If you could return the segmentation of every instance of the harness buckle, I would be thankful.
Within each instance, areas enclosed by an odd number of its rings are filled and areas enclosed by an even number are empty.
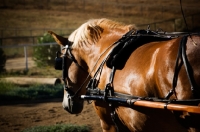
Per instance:
[[[103,100],[107,102],[108,96],[113,96],[114,92],[114,90],[111,84],[112,83],[108,83],[105,88],[103,99]]]

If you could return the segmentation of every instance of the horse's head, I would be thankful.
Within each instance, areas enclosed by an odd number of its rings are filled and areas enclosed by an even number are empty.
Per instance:
[[[51,31],[49,31],[49,32],[53,37],[57,43],[63,47],[61,53],[60,60],[62,57],[62,62],[61,69],[63,70],[64,88],[65,89],[64,92],[63,103],[62,103],[65,110],[72,114],[76,114],[81,112],[83,108],[83,100],[80,100],[80,95],[86,93],[86,89],[81,87],[84,87],[84,82],[86,79],[88,74],[87,71],[87,67],[85,63],[82,60],[79,54],[78,53],[77,49],[72,49],[71,47],[73,42],[70,42],[68,39],[58,35]]]
[[[63,71],[65,86],[65,92],[63,102],[63,106],[68,112],[73,113],[78,113],[82,111],[83,107],[83,100],[79,99],[80,95],[85,94],[86,90],[85,86],[87,83],[87,77],[89,72],[92,74],[89,76],[93,76],[94,72],[103,58],[101,55],[109,45],[113,44],[116,41],[129,30],[135,26],[131,25],[125,26],[123,24],[113,21],[106,19],[95,19],[87,22],[83,24],[70,35],[68,39],[60,36],[50,31],[49,32],[54,38],[59,45],[64,46],[62,52],[62,56],[66,56],[66,63],[62,69]],[[97,63],[98,59],[100,61]]]

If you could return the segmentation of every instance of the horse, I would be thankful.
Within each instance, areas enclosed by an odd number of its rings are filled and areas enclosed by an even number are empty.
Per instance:
[[[193,80],[197,92],[200,85],[200,36],[197,34],[192,34],[185,36],[180,36],[160,41],[148,41],[145,37],[141,39],[146,41],[145,43],[135,47],[133,51],[131,51],[127,57],[123,58],[123,54],[119,55],[125,63],[114,71],[107,63],[109,55],[111,57],[111,52],[114,48],[116,43],[123,40],[122,38],[127,34],[132,34],[136,33],[138,29],[136,25],[132,24],[127,25],[123,23],[104,18],[99,19],[91,19],[84,23],[78,28],[70,34],[68,38],[62,37],[51,31],[49,32],[58,44],[64,47],[62,50],[61,56],[66,56],[66,60],[62,66],[64,76],[63,79],[65,83],[64,95],[62,104],[65,110],[72,114],[79,114],[83,109],[83,100],[79,97],[88,93],[86,87],[92,77],[96,79],[94,86],[99,88],[101,90],[105,90],[106,85],[111,83],[114,92],[132,96],[145,97],[153,97],[176,100],[200,99],[199,93],[195,95],[190,81]],[[112,105],[106,101],[98,100],[93,100],[92,102],[94,109],[98,115],[103,132],[127,131],[136,132],[161,132],[172,132],[179,131],[183,132],[188,131],[200,131],[200,118],[199,114],[192,114],[185,112],[180,112],[135,106],[129,107],[116,103]],[[185,51],[190,69],[187,73],[187,67],[183,65],[183,60],[178,57],[180,44],[184,37],[185,39]],[[130,41],[131,45],[137,45],[137,41]],[[113,113],[116,120],[110,115]],[[120,61],[116,61],[116,64],[120,64]],[[191,77],[187,77],[189,72]],[[113,74],[111,78],[111,73]],[[184,120],[189,119],[189,121]]]

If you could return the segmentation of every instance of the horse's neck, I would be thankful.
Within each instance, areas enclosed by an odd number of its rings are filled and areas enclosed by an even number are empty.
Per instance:
[[[106,57],[109,53],[110,51],[113,47],[111,45],[121,38],[127,31],[128,33],[128,30],[122,30],[118,31],[110,31],[107,33],[103,33],[102,32],[101,37],[97,43],[92,45],[91,46],[88,51],[84,51],[88,53],[85,59],[87,64],[88,64],[89,69],[90,73],[92,71],[93,74],[92,75],[94,74],[101,64],[102,62]]]

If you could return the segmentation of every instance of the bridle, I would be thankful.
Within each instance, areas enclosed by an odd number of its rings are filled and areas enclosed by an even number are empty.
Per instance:
[[[55,69],[58,70],[62,70],[62,79],[64,83],[64,87],[65,91],[67,91],[70,96],[70,98],[74,98],[78,96],[77,95],[90,77],[91,73],[94,69],[98,63],[100,59],[109,49],[113,47],[113,44],[114,46],[116,42],[108,47],[107,48],[99,57],[97,60],[90,73],[88,73],[88,72],[85,68],[80,65],[74,56],[71,51],[72,51],[72,49],[69,45],[73,43],[73,42],[68,41],[68,43],[61,49],[66,51],[63,54],[59,51],[56,52],[55,65]],[[82,71],[88,74],[86,78],[82,84],[81,85],[76,92],[72,92],[67,84],[66,80],[67,76],[66,68],[67,64],[67,59],[69,59],[74,63],[75,63],[77,67],[81,69]],[[61,56],[62,54],[62,58]]]
[[[55,63],[55,69],[58,70],[62,70],[62,79],[64,83],[64,87],[65,91],[67,91],[70,96],[71,99],[72,97],[72,99],[76,97],[76,96],[79,92],[81,90],[83,83],[81,86],[76,92],[72,92],[67,84],[66,80],[67,76],[68,76],[66,71],[67,69],[66,70],[67,63],[67,59],[70,59],[74,64],[75,62],[76,66],[86,73],[88,74],[87,70],[80,65],[74,56],[71,51],[72,51],[72,48],[68,45],[70,44],[67,44],[61,49],[66,51],[62,54],[62,53],[58,51],[56,54]],[[62,55],[62,57],[58,56],[61,55]]]
[[[71,51],[72,51],[71,47],[68,45],[66,45],[66,46],[62,48],[62,50],[66,49],[66,53],[65,51],[64,55],[65,59],[68,53],[69,57],[68,57],[71,61],[75,63],[77,67],[78,67],[82,70],[87,73],[87,69],[86,71],[82,66],[78,64],[78,62],[75,58]],[[62,60],[65,62],[66,60],[67,59]],[[63,66],[65,66],[64,64]]]

